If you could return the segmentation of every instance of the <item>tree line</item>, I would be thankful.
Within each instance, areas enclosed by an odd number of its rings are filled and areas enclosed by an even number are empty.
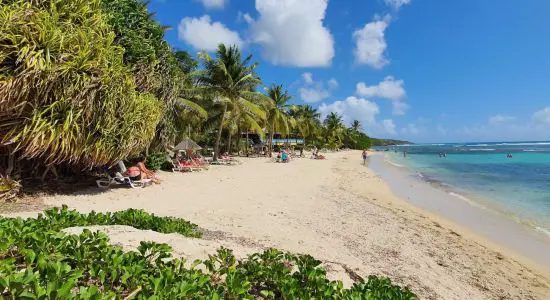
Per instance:
[[[269,148],[274,134],[303,136],[307,146],[322,148],[369,148],[371,139],[362,132],[359,120],[345,125],[341,117],[333,112],[321,121],[319,111],[309,105],[293,105],[288,91],[281,85],[263,83],[256,71],[258,66],[251,55],[243,56],[239,47],[220,45],[214,54],[201,53],[195,58],[185,51],[173,50],[164,38],[166,28],[154,20],[145,3],[137,0],[1,0],[0,5],[0,85],[0,173],[3,179],[24,174],[35,176],[53,166],[73,170],[83,170],[108,165],[137,154],[164,151],[186,135],[201,143],[213,146],[216,157],[221,151],[238,151],[241,132],[254,132],[263,137],[267,133]]]

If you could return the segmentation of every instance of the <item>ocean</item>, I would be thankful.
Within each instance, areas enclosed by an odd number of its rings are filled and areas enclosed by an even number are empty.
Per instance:
[[[550,142],[508,142],[502,143],[494,142],[492,143],[462,143],[405,145],[389,147],[387,154],[387,161],[395,166],[405,168],[411,171],[411,176],[415,176],[436,186],[459,198],[484,208],[496,211],[511,218],[517,222],[550,236]],[[403,151],[407,151],[407,156],[403,157]]]

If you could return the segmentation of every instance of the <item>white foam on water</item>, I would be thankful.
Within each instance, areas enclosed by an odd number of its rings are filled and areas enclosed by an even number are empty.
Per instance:
[[[469,149],[469,151],[496,151],[496,149],[488,148],[483,148],[479,149]]]
[[[384,161],[389,164],[395,166],[395,167],[404,168],[404,166],[394,162],[389,159],[387,158],[389,157],[385,157]]]
[[[550,237],[550,230],[546,229],[547,228],[537,227],[539,226],[535,227],[535,230],[544,234]]]
[[[515,143],[511,142],[510,143],[506,143],[486,144],[487,143],[479,144],[469,144],[465,146],[472,147],[478,147],[497,146],[524,146],[543,145],[550,145],[550,142],[533,142]]]
[[[503,143],[495,144],[493,145],[506,146],[515,146],[513,145],[521,146],[525,146],[542,145],[550,145],[550,142],[534,142],[530,143]]]
[[[448,194],[461,200],[466,202],[472,206],[474,206],[480,208],[485,209],[485,207],[474,201],[460,194],[453,192],[448,192]]]

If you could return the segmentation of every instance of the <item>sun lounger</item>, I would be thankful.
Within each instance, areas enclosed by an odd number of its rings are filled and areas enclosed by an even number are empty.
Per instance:
[[[129,176],[124,176],[118,172],[114,175],[116,176],[111,176],[111,174],[107,173],[107,179],[102,179],[96,180],[96,185],[97,183],[98,188],[102,188],[106,189],[111,187],[113,185],[126,185],[132,188],[144,187],[153,183],[151,179],[132,180]]]
[[[183,172],[198,171],[202,171],[202,168],[198,166],[196,166],[189,162],[182,162],[175,160],[173,160],[172,163],[174,167],[173,170],[175,172]]]

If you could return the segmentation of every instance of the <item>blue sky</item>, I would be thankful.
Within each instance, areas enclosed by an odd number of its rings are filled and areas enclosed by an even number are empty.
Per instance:
[[[174,48],[187,50],[193,54],[202,51],[212,51],[219,42],[240,45],[244,53],[252,53],[260,64],[258,70],[265,84],[283,83],[292,94],[294,103],[308,103],[318,108],[323,115],[333,111],[341,114],[346,122],[359,118],[366,133],[376,137],[399,138],[417,142],[550,140],[550,17],[550,1],[474,0],[449,1],[429,0],[154,0],[149,4],[161,24],[174,28],[165,35]]]

